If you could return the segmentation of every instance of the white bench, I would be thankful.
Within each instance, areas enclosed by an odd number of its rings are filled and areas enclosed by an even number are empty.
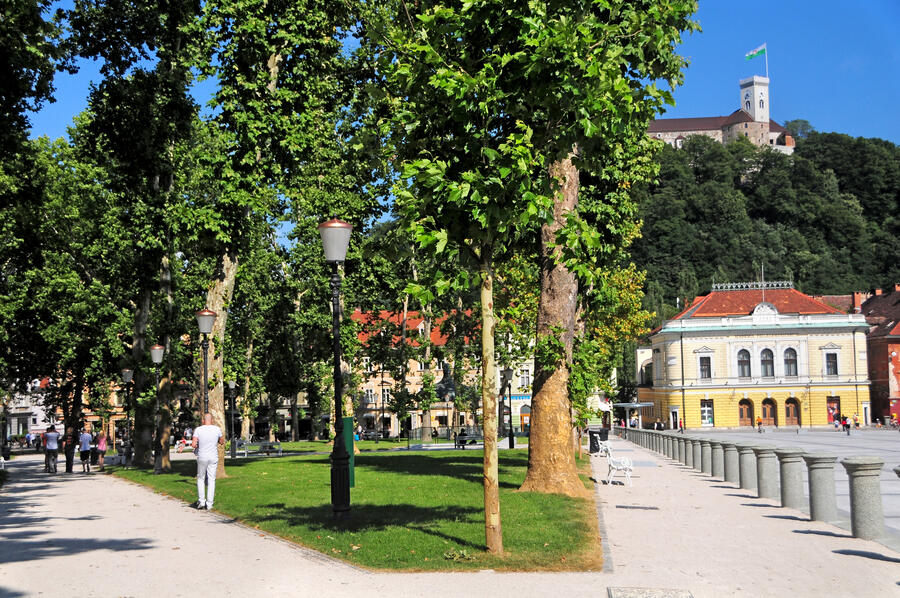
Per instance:
[[[631,475],[633,471],[633,464],[630,458],[626,457],[615,458],[612,454],[611,448],[607,442],[600,442],[600,450],[597,455],[606,457],[608,466],[608,475],[606,481],[607,485],[610,485],[614,476],[618,472],[622,472],[626,479],[627,485],[632,486]]]

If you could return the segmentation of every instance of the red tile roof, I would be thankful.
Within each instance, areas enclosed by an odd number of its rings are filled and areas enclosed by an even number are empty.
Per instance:
[[[372,312],[363,312],[356,309],[351,315],[351,319],[362,324],[363,326],[375,324],[377,320],[388,321],[399,328],[402,321],[402,313],[385,310],[381,310],[376,314]],[[417,328],[425,320],[418,311],[409,311],[406,318],[407,336],[407,342],[414,346],[418,345]],[[443,333],[441,326],[447,319],[446,314],[432,320],[431,343],[435,346],[444,346],[448,340],[448,335]],[[361,343],[365,344],[370,333],[364,330],[358,334],[358,338]],[[399,343],[400,335],[395,335],[394,342]],[[465,311],[466,316],[471,316],[471,312]]]
[[[804,315],[815,314],[839,314],[843,312],[794,289],[766,289],[764,299],[762,290],[741,290],[713,291],[704,296],[697,297],[688,308],[672,319],[703,317],[718,317],[750,315],[756,306],[764,301],[773,305],[779,313]]]
[[[893,291],[888,293],[873,295],[862,304],[861,311],[865,316],[867,321],[872,327],[868,333],[868,337],[900,336],[900,291]]]
[[[743,109],[739,109],[726,116],[687,118],[656,119],[650,123],[648,129],[648,133],[658,133],[720,130],[728,126],[744,122],[754,122],[752,116]],[[783,133],[787,130],[774,120],[769,120],[769,126],[770,132]]]

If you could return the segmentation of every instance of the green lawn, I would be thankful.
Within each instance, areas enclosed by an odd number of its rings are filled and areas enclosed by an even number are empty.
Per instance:
[[[351,513],[341,522],[333,521],[330,500],[330,472],[328,456],[318,455],[227,461],[228,478],[217,480],[216,510],[253,526],[365,568],[389,570],[463,570],[491,568],[501,570],[597,570],[602,564],[593,501],[517,491],[525,475],[527,451],[500,452],[501,513],[506,554],[502,558],[485,552],[483,515],[482,450],[455,451],[368,452],[356,456],[355,487],[351,491]],[[152,487],[163,493],[191,502],[196,499],[195,462],[176,460],[174,473],[154,476],[151,471],[110,468],[117,475]]]

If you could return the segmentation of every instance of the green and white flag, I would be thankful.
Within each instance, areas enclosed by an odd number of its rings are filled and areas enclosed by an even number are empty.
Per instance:
[[[745,59],[748,60],[766,54],[766,43],[745,54]]]

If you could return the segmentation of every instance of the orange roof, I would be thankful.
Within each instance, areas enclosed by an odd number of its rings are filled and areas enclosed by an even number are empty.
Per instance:
[[[373,312],[363,312],[357,309],[351,315],[351,319],[366,326],[374,323],[379,320],[388,321],[398,327],[402,324],[402,312],[383,310],[379,311],[377,315]],[[418,311],[408,311],[406,319],[407,335],[407,341],[414,346],[418,345],[416,330],[425,319]],[[433,319],[431,333],[431,344],[435,346],[444,346],[449,337],[441,331],[441,324],[447,320],[446,314]],[[365,344],[370,333],[362,330],[358,335],[359,342]],[[398,344],[401,338],[396,334],[393,341]],[[466,311],[465,316],[471,316],[471,311]]]
[[[764,302],[772,304],[779,313],[804,315],[817,314],[839,314],[844,313],[837,309],[800,292],[795,289],[766,289],[765,291],[755,289],[751,290],[739,290],[713,291],[704,296],[696,297],[688,308],[672,319],[703,317],[717,317],[750,315],[758,304]]]

